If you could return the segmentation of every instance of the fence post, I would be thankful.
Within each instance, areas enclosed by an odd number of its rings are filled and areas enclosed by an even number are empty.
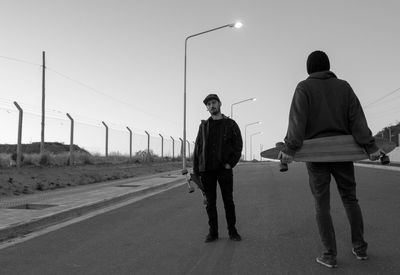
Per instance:
[[[172,140],[172,159],[174,159],[174,141],[175,141],[173,137],[171,136],[170,136]]]
[[[69,165],[73,165],[74,163],[73,145],[74,129],[74,121],[72,117],[67,112],[67,117],[69,118],[71,122],[70,137],[70,150],[69,161]]]
[[[105,156],[108,157],[108,127],[107,125],[103,120],[102,123],[105,127],[106,131],[106,135],[105,150]]]
[[[148,132],[146,130],[145,133],[146,133],[148,138],[147,143],[147,157],[149,160],[150,154],[150,136]]]
[[[183,148],[184,144],[183,143],[183,139],[181,138],[178,139],[181,141],[181,153],[180,151],[181,157],[185,157],[183,155]]]
[[[18,105],[18,103],[14,101],[14,105],[16,106],[19,111],[19,115],[18,130],[18,136],[17,149],[17,153],[16,164],[18,168],[21,166],[21,149],[22,131],[22,126],[23,112],[22,108]]]
[[[41,120],[42,118],[41,125],[41,135],[40,152],[41,156],[44,152],[45,146],[44,142],[45,136],[44,138],[45,132],[45,72],[46,68],[45,63],[45,51],[43,51],[42,54],[42,98],[42,115]]]
[[[130,128],[128,127],[126,127],[130,134],[130,158],[132,158],[132,132]]]
[[[164,138],[160,133],[159,135],[161,138],[161,157],[163,160],[163,154],[164,142]]]
[[[191,155],[190,152],[190,143],[187,139],[188,149],[188,154],[189,156],[188,156],[190,160],[190,155]]]

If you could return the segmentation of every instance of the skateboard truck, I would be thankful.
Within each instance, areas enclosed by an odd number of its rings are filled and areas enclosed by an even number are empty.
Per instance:
[[[183,169],[182,171],[182,175],[185,175],[186,179],[187,187],[188,187],[188,191],[189,193],[193,193],[194,192],[194,188],[191,184],[191,180],[189,176],[188,171],[187,169]]]
[[[279,168],[280,172],[284,172],[288,171],[288,164],[281,161],[283,160],[281,158],[280,161]],[[283,142],[279,142],[274,145],[277,147],[283,147],[284,145],[284,143]]]
[[[201,192],[201,193],[203,200],[203,204],[206,205],[207,205],[207,199],[205,194],[205,190],[202,182],[200,177],[198,175],[190,173],[190,181],[193,181],[197,186]]]
[[[284,172],[288,171],[288,165],[287,163],[283,163],[281,159],[279,166],[280,170],[280,172]]]

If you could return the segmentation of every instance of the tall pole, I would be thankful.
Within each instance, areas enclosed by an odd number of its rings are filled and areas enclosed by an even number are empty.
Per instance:
[[[69,118],[71,122],[70,137],[70,151],[69,160],[69,164],[71,167],[74,163],[73,147],[74,129],[74,121],[72,117],[71,117],[69,113],[66,113],[67,117]]]
[[[164,144],[164,138],[160,133],[159,135],[161,138],[161,158],[163,159]]]
[[[130,136],[130,143],[129,141],[130,147],[129,145],[130,151],[130,158],[132,158],[132,132],[130,128],[128,127],[126,127],[129,132]]]
[[[102,123],[105,127],[106,131],[105,147],[105,156],[108,157],[108,126],[103,120]]]
[[[228,27],[232,27],[239,28],[243,25],[239,22],[237,22],[237,23],[224,25],[219,27],[215,28],[205,31],[186,37],[185,42],[184,66],[184,103],[183,126],[183,144],[187,143],[186,142],[186,82],[187,84],[186,78],[187,72],[186,74],[187,68],[187,43],[190,38],[204,34],[224,28]],[[188,173],[186,166],[186,156],[185,158],[186,152],[186,146],[183,146],[182,156],[183,155],[184,156],[182,159],[182,166],[183,164],[182,174],[185,175]]]
[[[257,135],[262,133],[263,132],[258,132],[256,133],[255,133],[251,135],[250,136],[250,160],[254,159],[252,153],[252,146],[253,148],[252,144],[252,140],[253,136]]]
[[[42,113],[41,132],[41,137],[40,150],[40,154],[43,154],[44,150],[44,143],[45,125],[45,67],[45,51],[43,51],[42,54],[42,96]]]
[[[16,164],[18,168],[21,166],[21,157],[22,153],[21,150],[22,132],[22,128],[23,112],[22,108],[18,105],[18,103],[14,101],[14,105],[16,106],[19,111],[19,115],[18,130],[17,150],[17,153]]]
[[[257,121],[257,122],[250,123],[245,125],[245,147],[244,145],[245,149],[245,153],[244,160],[247,160],[247,127],[253,125],[257,124],[261,124],[261,121]]]
[[[146,130],[145,132],[147,136],[147,157],[149,160],[150,156],[150,135]]]
[[[174,140],[175,141],[173,137],[171,135],[170,137],[172,140],[172,159],[174,159],[174,148],[175,150],[174,146],[175,148],[174,144]]]

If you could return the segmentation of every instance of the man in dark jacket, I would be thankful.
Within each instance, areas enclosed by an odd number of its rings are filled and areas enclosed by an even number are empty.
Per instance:
[[[240,241],[241,237],[238,233],[235,225],[236,221],[235,206],[233,200],[233,177],[232,168],[237,164],[240,159],[242,150],[242,139],[239,127],[235,121],[225,116],[221,112],[221,102],[219,98],[216,94],[210,94],[205,98],[203,102],[206,106],[208,111],[211,115],[210,119],[201,122],[195,144],[193,166],[193,172],[201,177],[202,182],[204,186],[207,203],[206,208],[209,222],[209,233],[204,242],[211,242],[218,239],[218,224],[216,202],[217,181],[219,183],[225,210],[229,236],[230,240]]]
[[[337,78],[334,73],[330,71],[330,63],[327,55],[321,51],[315,51],[309,55],[307,62],[307,70],[309,77],[297,85],[291,105],[287,134],[285,138],[285,148],[280,154],[282,161],[288,163],[292,161],[295,154],[301,147],[305,139],[309,139],[339,135],[352,135],[357,143],[365,149],[373,161],[379,158],[381,152],[377,146],[369,128],[359,100],[348,83]],[[367,260],[367,243],[364,239],[363,232],[363,219],[356,195],[356,186],[353,162],[315,163],[310,162],[306,164],[308,170],[310,187],[315,200],[316,218],[321,239],[325,249],[322,255],[316,259],[318,263],[328,267],[337,267],[336,257],[337,253],[335,234],[330,213],[330,196],[329,190],[331,175],[334,177],[351,226],[351,233],[353,249],[352,253],[360,260]]]

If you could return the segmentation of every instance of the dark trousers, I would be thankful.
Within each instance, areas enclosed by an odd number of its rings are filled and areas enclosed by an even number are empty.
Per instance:
[[[210,233],[214,234],[218,233],[218,219],[216,203],[217,195],[217,181],[219,184],[220,188],[224,205],[226,218],[227,223],[229,232],[235,232],[236,217],[235,212],[235,206],[233,200],[233,176],[232,169],[221,169],[221,170],[205,172],[201,174],[201,177],[205,190],[207,201],[206,209],[208,214]]]
[[[309,175],[309,183],[315,200],[316,216],[320,236],[325,249],[324,254],[336,256],[337,252],[335,234],[330,211],[330,187],[331,175],[334,177],[351,227],[351,237],[353,247],[357,250],[367,250],[367,245],[363,236],[364,232],[362,215],[356,195],[356,184],[354,174],[354,166],[352,162],[338,162],[336,163],[307,163],[307,167]]]

